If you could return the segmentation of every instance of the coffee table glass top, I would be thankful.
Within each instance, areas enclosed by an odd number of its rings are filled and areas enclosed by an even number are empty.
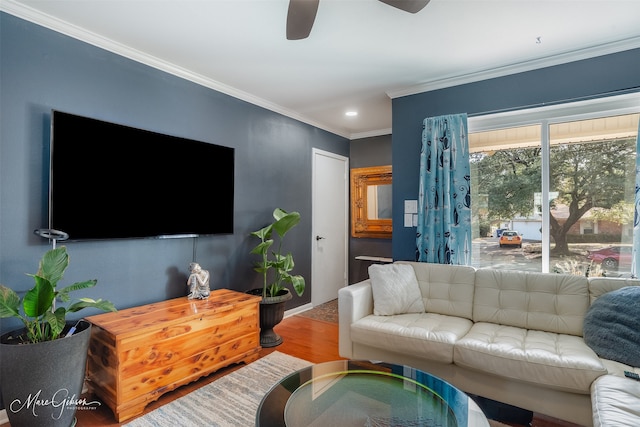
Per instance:
[[[487,419],[475,403],[466,394],[435,376],[406,366],[360,361],[349,361],[345,360],[314,365],[296,372],[284,378],[265,395],[258,409],[255,425],[296,427],[319,426],[400,426],[485,427],[489,425]]]

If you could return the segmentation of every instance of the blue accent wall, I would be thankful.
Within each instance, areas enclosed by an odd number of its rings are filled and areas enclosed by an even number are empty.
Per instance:
[[[393,235],[392,248],[394,260],[415,260],[415,227],[404,228],[402,208],[405,200],[416,200],[418,196],[419,160],[423,119],[428,117],[465,112],[470,115],[553,103],[579,98],[598,97],[605,93],[628,90],[640,91],[640,48],[618,53],[483,81],[393,99],[392,139],[393,191]]]
[[[0,15],[0,283],[24,292],[33,286],[33,279],[24,274],[36,272],[41,255],[51,247],[48,241],[34,235],[32,230],[47,227],[47,186],[50,113],[54,109],[149,130],[235,148],[235,227],[233,235],[162,240],[144,239],[66,243],[72,262],[61,285],[93,278],[98,279],[98,285],[79,296],[110,299],[120,309],[185,295],[188,267],[193,257],[211,273],[211,287],[244,291],[261,285],[258,274],[251,268],[256,257],[248,253],[257,241],[248,234],[270,222],[274,207],[300,211],[302,218],[301,225],[288,234],[286,248],[295,254],[295,272],[304,276],[309,284],[302,298],[295,296],[288,309],[311,301],[312,147],[349,157],[349,143],[347,139],[96,47],[5,13]],[[214,212],[217,200],[208,200],[182,189],[167,189],[167,202],[181,204],[188,210],[194,205]],[[78,158],[77,175],[79,180],[91,171],[91,164]],[[3,319],[0,329],[4,332],[19,325],[12,320]],[[149,216],[163,216],[162,211],[148,211]],[[188,173],[189,164],[174,165]],[[87,206],[86,215],[91,215],[91,206]],[[87,310],[81,316],[95,313]]]

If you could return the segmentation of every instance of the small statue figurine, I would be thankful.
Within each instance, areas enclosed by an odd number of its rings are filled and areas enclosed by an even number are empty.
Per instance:
[[[209,273],[207,270],[203,270],[198,263],[192,262],[189,268],[191,272],[187,282],[189,289],[188,299],[206,299],[210,296],[209,277]]]

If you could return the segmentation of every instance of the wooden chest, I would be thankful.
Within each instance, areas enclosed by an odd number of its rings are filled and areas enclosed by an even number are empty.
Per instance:
[[[208,300],[189,300],[185,297],[88,317],[92,327],[87,369],[90,389],[113,411],[117,421],[121,422],[142,413],[147,404],[158,399],[161,395],[228,365],[241,362],[249,363],[258,359],[260,349],[259,328],[259,309],[260,297],[225,289],[212,291]]]

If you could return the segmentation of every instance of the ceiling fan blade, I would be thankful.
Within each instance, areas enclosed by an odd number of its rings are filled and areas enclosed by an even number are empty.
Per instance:
[[[416,13],[420,11],[428,4],[430,0],[379,0],[384,3],[392,6],[404,11],[411,13]]]
[[[290,0],[288,11],[286,33],[288,40],[300,40],[308,37],[313,26],[319,3],[319,0]]]

